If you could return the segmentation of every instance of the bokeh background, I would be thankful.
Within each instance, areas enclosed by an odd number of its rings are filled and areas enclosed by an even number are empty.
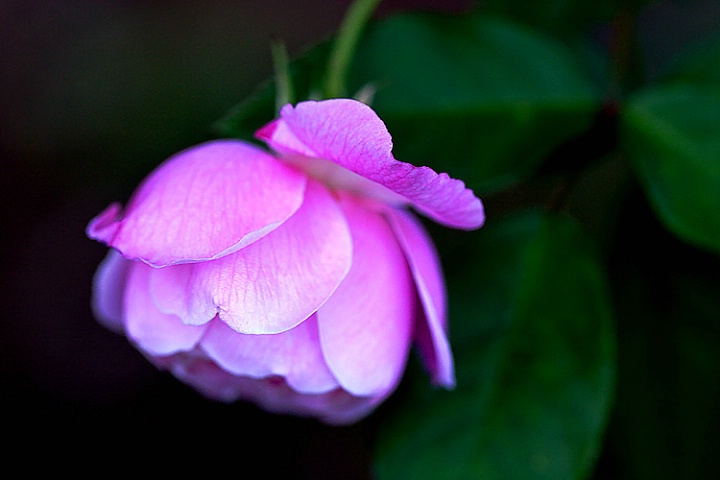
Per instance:
[[[212,136],[210,125],[272,74],[269,41],[282,38],[292,57],[335,32],[350,2],[314,0],[115,1],[61,0],[51,2],[4,0],[0,2],[0,336],[0,396],[11,450],[62,453],[58,467],[87,468],[81,459],[91,456],[121,465],[141,455],[174,464],[222,459],[246,472],[261,467],[268,476],[247,478],[369,479],[374,425],[383,415],[354,426],[330,429],[313,421],[268,415],[248,404],[224,405],[208,402],[165,373],[157,371],[127,341],[96,324],[89,305],[92,276],[107,249],[84,236],[86,223],[112,200],[125,201],[139,180],[168,155]],[[673,53],[720,24],[720,1],[658,1],[642,13],[638,33],[647,75],[659,73]],[[411,9],[463,11],[471,2],[405,1],[385,1],[378,15]],[[610,446],[601,457],[597,478],[613,478],[623,467]],[[662,228],[651,222],[647,231],[662,232]]]

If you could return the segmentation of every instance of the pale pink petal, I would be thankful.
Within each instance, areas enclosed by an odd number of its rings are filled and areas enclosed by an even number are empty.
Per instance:
[[[388,393],[397,385],[405,367],[412,334],[412,326],[416,313],[416,300],[407,263],[390,227],[384,217],[351,197],[345,196],[341,203],[352,233],[353,243],[353,259],[352,268],[333,296],[321,307],[317,314],[322,347],[328,366],[345,390],[357,396],[370,396]]]
[[[215,290],[224,291],[235,287],[231,285],[223,285],[219,284],[207,286],[198,277],[202,274],[197,270],[197,265],[203,265],[211,263],[208,268],[212,266],[219,268],[223,267],[227,271],[232,268],[237,252],[219,259],[199,264],[186,264],[174,265],[158,269],[150,273],[149,284],[149,289],[151,297],[158,310],[163,313],[176,316],[185,324],[198,326],[206,324],[215,318],[219,312],[219,307],[214,300]]]
[[[336,201],[328,190],[315,181],[308,181],[304,202],[298,211],[280,227],[256,242],[230,255],[208,262],[174,266],[156,270],[151,281],[152,295],[161,311],[179,316],[186,323],[196,325],[209,322],[216,314],[232,328],[241,333],[257,334],[278,333],[292,328],[313,314],[335,290],[350,268],[352,257],[352,244],[347,223]]]
[[[92,220],[87,229],[88,235],[117,249],[127,258],[140,260],[157,267],[181,263],[201,261],[222,257],[251,243],[278,227],[300,207],[306,182],[304,175],[289,167],[258,148],[238,141],[222,140],[205,143],[176,154],[157,168],[137,189],[124,212],[118,204],[114,204]]]
[[[395,160],[392,154],[392,139],[385,125],[370,107],[358,101],[347,99],[333,99],[319,102],[311,101],[301,102],[295,108],[288,104],[282,108],[280,119],[259,130],[256,135],[276,150],[285,154],[292,153],[329,160],[402,196],[414,205],[419,211],[442,224],[456,228],[473,229],[480,227],[484,222],[484,211],[482,203],[462,181],[450,178],[446,173],[439,174],[427,167],[418,167]]]
[[[292,329],[276,334],[252,335],[238,333],[221,321],[215,320],[209,325],[207,332],[200,345],[217,364],[234,375],[242,375],[254,378],[263,378],[271,376],[282,376],[291,388],[300,393],[313,394],[324,393],[339,387],[338,383],[326,365],[321,351],[316,317],[312,316]]]
[[[170,371],[175,377],[189,385],[206,397],[215,400],[229,403],[238,400],[241,396],[244,385],[241,380],[247,382],[251,379],[237,377],[222,369],[209,359],[202,349],[197,348],[188,352],[180,352],[167,356],[149,356],[149,360],[158,368]]]
[[[117,333],[122,333],[124,329],[123,320],[123,303],[128,269],[132,262],[124,258],[116,251],[110,250],[98,268],[93,279],[93,285],[92,306],[94,315],[103,326]]]
[[[180,351],[192,350],[203,334],[205,327],[193,326],[183,324],[177,316],[160,312],[155,306],[149,293],[149,278],[155,269],[139,262],[134,262],[128,274],[127,287],[124,304],[125,312],[125,324],[128,337],[136,343],[141,350],[152,355],[166,355]]]
[[[210,398],[226,402],[245,400],[253,402],[269,412],[316,417],[328,424],[337,425],[346,425],[361,419],[370,413],[382,399],[375,397],[356,397],[339,388],[322,394],[305,394],[295,391],[282,378],[273,376],[261,379],[233,375],[219,367],[201,351],[181,353],[167,357],[150,358],[160,368],[170,370],[176,377],[190,385],[202,394]]]
[[[422,306],[419,318],[416,340],[420,354],[435,383],[451,389],[455,384],[454,363],[447,335],[447,317],[446,294],[440,261],[432,241],[420,222],[410,212],[388,208],[387,216],[408,260]]]

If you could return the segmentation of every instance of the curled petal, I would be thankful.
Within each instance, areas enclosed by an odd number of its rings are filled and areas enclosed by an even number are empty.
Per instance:
[[[219,366],[233,374],[255,378],[262,378],[277,376],[284,378],[288,385],[299,393],[313,394],[324,393],[339,387],[337,381],[328,369],[321,352],[316,318],[313,316],[292,329],[276,334],[250,335],[237,333],[221,321],[214,320],[209,326],[207,333],[201,343],[202,348]]]
[[[446,292],[439,258],[432,241],[418,220],[410,213],[395,209],[387,208],[387,215],[408,261],[422,306],[421,314],[418,319],[418,330],[416,336],[417,345],[424,363],[435,383],[451,389],[455,385],[454,364],[447,334]]]
[[[351,229],[353,241],[353,259],[352,268],[335,293],[317,313],[321,344],[328,366],[345,390],[356,396],[371,396],[387,394],[397,385],[405,367],[412,334],[412,328],[416,305],[409,271],[404,255],[384,217],[347,196],[343,198],[341,204]]]
[[[407,199],[382,185],[360,175],[332,161],[321,157],[302,143],[298,139],[288,128],[287,123],[280,118],[270,123],[258,131],[256,135],[270,143],[279,153],[283,154],[283,160],[333,188],[347,192],[353,192],[363,196],[379,200],[384,203],[399,206],[409,204]]]
[[[311,315],[330,297],[349,270],[352,257],[352,245],[347,224],[339,207],[329,191],[315,181],[309,181],[303,204],[297,212],[280,227],[256,242],[230,255],[208,262],[173,266],[155,270],[151,283],[152,295],[161,311],[179,316],[185,323],[198,325],[209,321],[216,315],[239,333],[254,334],[279,333],[293,328]]]
[[[300,103],[296,106],[287,105],[282,108],[280,118],[258,131],[257,136],[265,141],[277,151],[315,157],[331,161],[404,197],[419,211],[440,223],[452,227],[464,229],[476,229],[484,223],[484,211],[482,203],[462,181],[450,178],[446,173],[439,174],[427,167],[416,167],[410,164],[398,161],[392,156],[392,141],[385,125],[371,108],[360,102],[348,99],[335,99],[318,102],[310,101]]]
[[[124,329],[123,322],[123,300],[128,270],[132,262],[126,259],[114,250],[110,250],[96,271],[93,281],[93,289],[92,306],[95,317],[107,328],[117,333],[122,333]]]
[[[153,355],[166,355],[193,349],[205,331],[205,326],[193,326],[183,324],[177,316],[160,312],[155,306],[149,293],[149,283],[150,275],[156,270],[140,262],[133,262],[128,275],[128,283],[125,298],[125,323],[128,337],[132,339],[142,350]]]
[[[223,140],[209,142],[178,153],[159,166],[137,189],[124,212],[118,204],[114,204],[92,220],[87,229],[87,235],[117,249],[127,258],[141,260],[156,267],[215,259],[231,253],[250,244],[278,227],[297,210],[302,202],[306,177],[256,147],[237,141]]]

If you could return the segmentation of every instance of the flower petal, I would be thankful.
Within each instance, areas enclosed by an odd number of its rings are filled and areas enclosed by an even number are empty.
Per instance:
[[[155,270],[151,283],[152,295],[161,311],[175,314],[188,324],[204,324],[216,315],[239,333],[255,334],[279,333],[291,329],[314,313],[335,290],[350,268],[352,256],[352,244],[347,224],[339,207],[329,191],[315,181],[308,181],[304,202],[298,211],[280,227],[260,240],[230,255],[208,262],[173,266]]]
[[[92,307],[95,316],[102,325],[117,333],[124,332],[123,319],[123,300],[128,270],[132,262],[126,259],[114,250],[110,250],[98,268],[93,279]]]
[[[220,321],[214,320],[210,325],[201,345],[211,359],[224,369],[235,375],[242,375],[254,378],[263,378],[275,375],[283,377],[290,387],[300,393],[313,394],[324,393],[339,387],[338,383],[326,365],[321,351],[316,317],[312,316],[292,329],[277,334],[249,335],[236,332]]]
[[[340,201],[351,229],[353,241],[353,259],[352,268],[333,296],[317,312],[321,344],[328,366],[345,390],[357,396],[370,396],[389,393],[398,383],[405,366],[412,334],[412,322],[415,316],[415,299],[407,263],[401,249],[384,217],[347,195]]]
[[[191,350],[204,333],[205,327],[186,325],[176,316],[160,312],[153,303],[149,290],[149,276],[156,270],[140,262],[136,262],[131,265],[129,273],[124,305],[127,334],[143,351],[152,355],[166,355],[183,351]]]
[[[418,220],[410,213],[400,210],[387,208],[387,216],[408,261],[423,308],[419,315],[416,341],[422,358],[435,383],[450,388],[455,386],[454,363],[447,335],[447,312],[445,287],[439,258],[432,241]]]
[[[296,392],[283,379],[276,377],[257,379],[244,376],[236,376],[224,370],[211,360],[207,358],[202,350],[178,354],[167,357],[155,357],[150,359],[157,367],[170,370],[176,377],[192,386],[205,396],[221,401],[230,402],[242,399],[254,402],[267,411],[278,413],[317,417],[326,423],[334,425],[350,424],[369,414],[377,405],[381,399],[373,397],[356,397],[339,388],[322,394],[305,394]]]
[[[278,151],[326,159],[383,186],[404,197],[422,213],[447,226],[465,229],[479,228],[484,222],[484,211],[482,203],[462,181],[450,178],[446,173],[439,174],[427,167],[416,167],[410,164],[398,161],[392,155],[392,141],[385,125],[370,107],[358,101],[347,99],[333,99],[319,102],[311,101],[303,102],[294,107],[287,105],[282,108],[280,119],[259,130],[256,135]]]
[[[161,165],[142,183],[123,212],[118,204],[114,204],[92,220],[87,229],[87,235],[117,249],[127,258],[138,259],[157,267],[219,258],[250,244],[279,226],[298,209],[302,201],[306,177],[256,147],[237,141],[224,140],[205,143],[176,154]]]

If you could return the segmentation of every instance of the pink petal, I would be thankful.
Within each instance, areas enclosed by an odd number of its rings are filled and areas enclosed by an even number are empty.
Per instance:
[[[287,122],[282,119],[275,119],[257,131],[255,135],[262,140],[272,142],[272,147],[277,147],[276,150],[283,153],[292,154],[299,154],[306,157],[318,157],[319,155],[309,147],[301,142],[288,128]]]
[[[412,322],[415,316],[415,296],[412,290],[411,278],[404,255],[384,217],[347,195],[342,198],[341,204],[349,223],[353,241],[353,259],[352,268],[333,296],[321,307],[317,314],[322,347],[328,366],[345,390],[356,396],[370,396],[389,393],[397,384],[404,370],[412,334]]]
[[[239,400],[246,400],[254,402],[267,411],[286,414],[317,417],[328,424],[339,425],[352,423],[369,414],[379,404],[379,399],[374,397],[354,397],[340,388],[321,394],[308,394],[298,393],[279,377],[272,377],[261,379],[232,375],[204,356],[203,351],[176,354],[169,357],[150,358],[160,368],[169,369],[176,377],[192,386],[205,396],[218,400],[228,402]]]
[[[236,377],[217,366],[212,360],[208,359],[205,353],[202,349],[197,348],[189,352],[181,352],[167,356],[150,356],[149,360],[158,368],[170,371],[175,377],[189,385],[203,395],[211,399],[224,402],[232,402],[240,398],[243,387],[243,382],[248,383],[253,379]]]
[[[384,124],[371,108],[360,102],[348,99],[334,99],[319,102],[309,101],[300,103],[295,107],[287,105],[281,109],[281,118],[258,131],[257,136],[265,141],[277,151],[321,158],[331,161],[404,197],[421,212],[447,226],[465,229],[476,229],[484,223],[484,210],[481,201],[459,180],[453,179],[444,173],[439,174],[427,167],[418,167],[395,160],[392,154],[392,140]]]
[[[131,267],[128,276],[128,282],[124,305],[127,334],[143,351],[152,355],[167,355],[177,352],[191,350],[203,334],[205,327],[191,326],[183,324],[177,316],[163,313],[158,310],[153,303],[149,290],[149,279],[154,269],[142,263],[134,262]]]
[[[123,320],[123,300],[128,270],[132,262],[124,258],[116,251],[110,250],[96,271],[93,281],[93,287],[92,304],[94,315],[103,326],[117,333],[122,333],[124,329]]]
[[[446,295],[442,271],[438,255],[431,239],[419,221],[410,213],[397,209],[387,208],[387,216],[408,260],[423,309],[419,317],[416,339],[420,354],[435,383],[450,388],[455,386],[454,364],[447,334],[447,318]]]
[[[152,295],[161,311],[179,316],[185,323],[199,325],[207,322],[217,315],[233,329],[241,333],[254,334],[278,333],[291,329],[314,313],[335,290],[350,268],[352,256],[352,244],[347,224],[339,207],[329,191],[315,181],[308,181],[304,203],[299,210],[279,228],[258,241],[230,255],[208,262],[173,266],[156,270],[151,281]]]
[[[327,392],[338,387],[338,383],[326,365],[321,351],[316,317],[312,316],[292,329],[276,334],[252,335],[237,333],[222,322],[216,320],[211,323],[201,345],[211,359],[224,369],[235,375],[242,375],[254,378],[263,378],[275,375],[283,377],[290,387],[301,393],[314,394]]]
[[[175,155],[158,167],[137,189],[124,212],[118,204],[113,204],[89,223],[87,235],[117,249],[127,258],[138,259],[157,267],[219,258],[248,245],[278,227],[298,209],[302,201],[305,184],[305,176],[288,167],[260,149],[238,141],[222,140],[198,145]]]

